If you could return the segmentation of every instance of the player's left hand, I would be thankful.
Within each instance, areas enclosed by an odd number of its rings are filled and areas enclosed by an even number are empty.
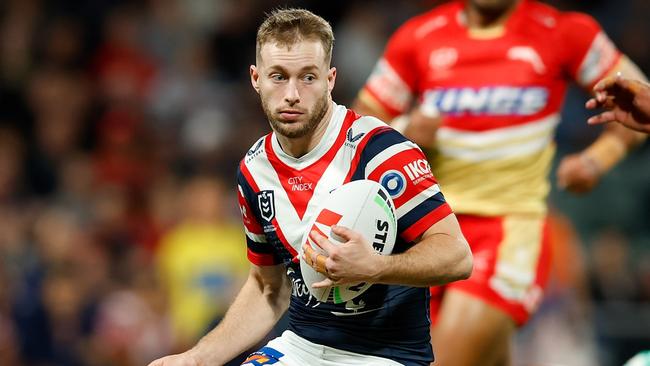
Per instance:
[[[313,288],[320,288],[347,283],[367,281],[371,282],[378,272],[380,266],[378,264],[379,257],[370,244],[360,233],[341,226],[332,226],[332,232],[342,239],[342,244],[336,245],[315,231],[310,232],[311,237],[328,255],[321,254],[307,245],[303,245],[303,259],[314,269],[327,276],[325,280],[313,284]]]
[[[579,153],[566,156],[560,163],[557,170],[557,184],[559,188],[567,190],[574,193],[585,193],[591,191],[598,183],[602,174],[597,162],[583,153]]]

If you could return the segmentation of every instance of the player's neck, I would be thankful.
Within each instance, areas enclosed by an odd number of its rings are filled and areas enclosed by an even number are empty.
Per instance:
[[[287,154],[295,158],[300,158],[315,148],[323,137],[331,119],[333,112],[333,103],[331,99],[328,103],[328,108],[326,112],[316,128],[312,133],[300,138],[291,138],[277,134],[276,135],[278,141],[283,151]]]
[[[515,9],[518,2],[507,8],[502,11],[494,12],[483,11],[475,6],[470,2],[468,2],[464,12],[465,20],[467,27],[471,30],[490,30],[503,28],[508,19]]]

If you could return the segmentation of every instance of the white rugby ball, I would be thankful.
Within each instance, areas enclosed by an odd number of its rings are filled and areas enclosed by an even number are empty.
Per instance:
[[[306,243],[322,254],[328,254],[309,238],[309,233],[313,230],[318,231],[336,245],[340,245],[343,240],[331,232],[331,225],[337,225],[347,227],[362,234],[378,254],[387,255],[391,254],[395,243],[397,232],[397,224],[395,214],[394,204],[390,196],[381,184],[371,180],[356,180],[343,185],[333,190],[320,206],[315,217],[310,221],[309,229],[303,236],[302,243]],[[324,280],[326,276],[318,272],[303,260],[301,246],[300,263],[303,280],[312,295],[319,301],[324,302],[343,303],[357,297],[368,289],[373,284],[364,282],[334,286],[316,289],[312,288],[312,284]]]

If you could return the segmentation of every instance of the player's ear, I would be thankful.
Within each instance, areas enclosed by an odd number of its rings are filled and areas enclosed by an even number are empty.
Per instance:
[[[249,71],[250,73],[251,83],[256,92],[259,93],[259,83],[258,85],[259,78],[259,74],[257,69],[255,65],[250,65]]]
[[[335,67],[331,67],[328,72],[327,78],[328,80],[328,89],[330,93],[333,90],[335,83],[337,71]]]

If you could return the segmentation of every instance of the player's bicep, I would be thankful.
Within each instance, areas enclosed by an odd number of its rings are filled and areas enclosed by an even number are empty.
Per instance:
[[[249,273],[249,281],[260,290],[261,293],[271,295],[280,295],[290,287],[290,282],[286,274],[286,269],[283,264],[266,266],[259,266],[252,263]]]
[[[398,218],[398,231],[401,238],[406,242],[410,243],[415,242],[422,234],[452,213],[452,209],[446,201],[438,185],[432,177],[431,182],[429,187],[414,194],[412,198],[405,202],[397,208]]]
[[[438,235],[447,235],[462,241],[465,241],[464,235],[463,235],[456,217],[454,213],[450,213],[443,218],[436,222],[427,229],[421,236],[416,239],[417,242],[430,237]]]

